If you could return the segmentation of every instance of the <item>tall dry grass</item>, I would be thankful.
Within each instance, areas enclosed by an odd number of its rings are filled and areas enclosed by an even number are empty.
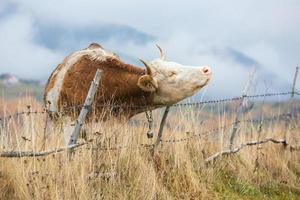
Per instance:
[[[164,142],[158,148],[156,153],[152,155],[149,148],[139,147],[140,144],[154,144],[155,139],[146,139],[147,125],[144,115],[138,115],[128,123],[111,121],[103,123],[90,123],[85,126],[85,136],[79,140],[87,140],[88,144],[77,149],[71,158],[64,152],[43,157],[21,158],[0,158],[0,199],[171,199],[300,199],[300,156],[299,151],[291,151],[282,145],[269,143],[245,148],[235,155],[225,156],[218,159],[213,163],[205,164],[204,159],[220,150],[228,148],[230,128],[226,129],[221,129],[215,133],[207,133],[186,141],[175,143]],[[42,114],[24,114],[5,121],[0,133],[0,151],[19,150],[26,151],[47,149],[64,146],[62,126],[48,122],[45,130],[46,115]],[[162,140],[185,138],[217,127],[221,127],[233,121],[235,113],[228,110],[228,105],[219,104],[215,106],[178,108],[171,110]],[[286,137],[289,143],[299,146],[300,138],[299,121],[293,120],[288,124],[279,121],[264,122],[262,130],[258,135],[259,123],[241,123],[237,136],[234,142],[237,145],[249,140],[259,140],[267,137],[280,138]],[[258,118],[262,112],[265,117],[278,115],[286,111],[290,111],[291,105],[282,104],[275,106],[266,103],[263,107],[258,106],[249,113],[243,116],[243,119]],[[31,105],[31,110],[42,110],[42,106],[33,99],[26,98],[8,102],[2,102],[1,108],[5,114],[29,109],[25,105]],[[157,133],[162,110],[154,111],[155,133]],[[127,147],[110,150],[102,150],[107,148],[120,147]],[[299,108],[299,102],[294,102],[294,108]],[[229,105],[233,112],[237,105]]]

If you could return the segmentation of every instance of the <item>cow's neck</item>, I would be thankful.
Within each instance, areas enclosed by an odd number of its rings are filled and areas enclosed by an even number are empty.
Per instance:
[[[129,118],[134,115],[145,111],[150,109],[157,108],[153,104],[153,94],[148,92],[144,92],[141,88],[139,88],[137,84],[140,77],[145,74],[145,70],[141,69],[140,73],[124,71],[125,70],[105,70],[103,79],[104,88],[112,88],[108,91],[104,92],[104,99],[113,99],[113,104],[121,107],[114,107],[114,113],[119,114],[128,113]]]

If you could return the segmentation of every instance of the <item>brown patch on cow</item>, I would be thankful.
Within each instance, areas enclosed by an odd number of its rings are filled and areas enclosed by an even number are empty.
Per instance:
[[[141,68],[125,63],[115,56],[107,56],[103,61],[91,58],[89,54],[85,54],[75,63],[69,68],[64,77],[58,99],[58,111],[63,111],[63,115],[74,116],[78,116],[81,107],[77,105],[83,105],[87,94],[97,69],[101,69],[101,76],[100,83],[93,102],[93,111],[96,116],[99,116],[106,112],[115,116],[125,115],[126,117],[130,117],[145,110],[145,105],[150,106],[153,101],[153,93],[143,91],[137,84],[140,77],[146,73],[145,69]],[[71,56],[66,57],[62,63],[58,65],[48,80],[45,90],[44,100],[48,93],[55,85],[56,77],[59,72],[73,54],[69,55]],[[88,48],[90,49],[97,48],[102,48],[98,43],[92,43]],[[111,107],[110,105],[121,105],[119,106]]]
[[[146,72],[147,71],[143,68],[137,67],[133,65],[127,64],[123,62],[119,59],[114,57],[108,57],[105,62],[101,62],[97,64],[99,64],[103,67],[105,67],[102,69],[111,69],[113,71],[121,71],[140,75],[144,75]]]
[[[137,107],[147,105],[152,101],[152,95],[141,90],[137,85],[138,79],[145,74],[145,70],[125,63],[116,58],[109,57],[104,61],[100,62],[91,60],[88,55],[84,55],[66,72],[60,94],[58,100],[58,106],[59,110],[63,110],[68,107],[72,107],[83,104],[97,69],[101,69],[101,77],[99,87],[94,100],[94,104],[95,112],[101,114],[106,110],[107,112],[116,116],[121,113],[125,113],[130,117],[137,113],[141,112],[145,110]],[[79,114],[80,108],[66,110],[69,116],[71,111],[75,116]],[[107,106],[112,104],[117,105],[123,105],[121,107],[112,108]],[[138,106],[134,109],[130,108],[131,105]],[[107,111],[108,107],[111,110]]]

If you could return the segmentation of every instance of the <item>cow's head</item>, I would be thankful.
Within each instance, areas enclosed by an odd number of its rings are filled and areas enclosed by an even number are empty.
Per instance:
[[[173,104],[181,100],[194,94],[198,91],[204,86],[208,83],[211,77],[211,69],[207,66],[185,66],[174,62],[166,61],[165,59],[165,55],[162,49],[157,45],[159,49],[161,54],[160,58],[152,61],[148,63],[142,60],[141,61],[146,67],[147,71],[146,75],[141,76],[138,82],[138,86],[145,91],[154,93],[154,103],[159,104],[166,105]]]

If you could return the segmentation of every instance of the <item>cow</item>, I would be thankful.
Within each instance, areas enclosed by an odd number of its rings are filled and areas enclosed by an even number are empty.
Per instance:
[[[83,104],[97,68],[101,71],[100,83],[94,98],[93,105],[94,115],[98,119],[104,120],[112,117],[128,119],[137,114],[146,111],[174,104],[194,94],[208,83],[212,75],[211,70],[208,66],[185,66],[175,62],[170,62],[165,59],[165,54],[161,47],[157,45],[161,57],[150,62],[140,59],[145,68],[140,67],[125,63],[114,53],[105,49],[100,45],[96,43],[92,43],[87,48],[75,52],[68,56],[58,65],[49,78],[45,88],[44,97],[46,108],[51,118],[66,116],[74,117],[78,115],[80,109]],[[92,116],[90,112],[88,116]]]

